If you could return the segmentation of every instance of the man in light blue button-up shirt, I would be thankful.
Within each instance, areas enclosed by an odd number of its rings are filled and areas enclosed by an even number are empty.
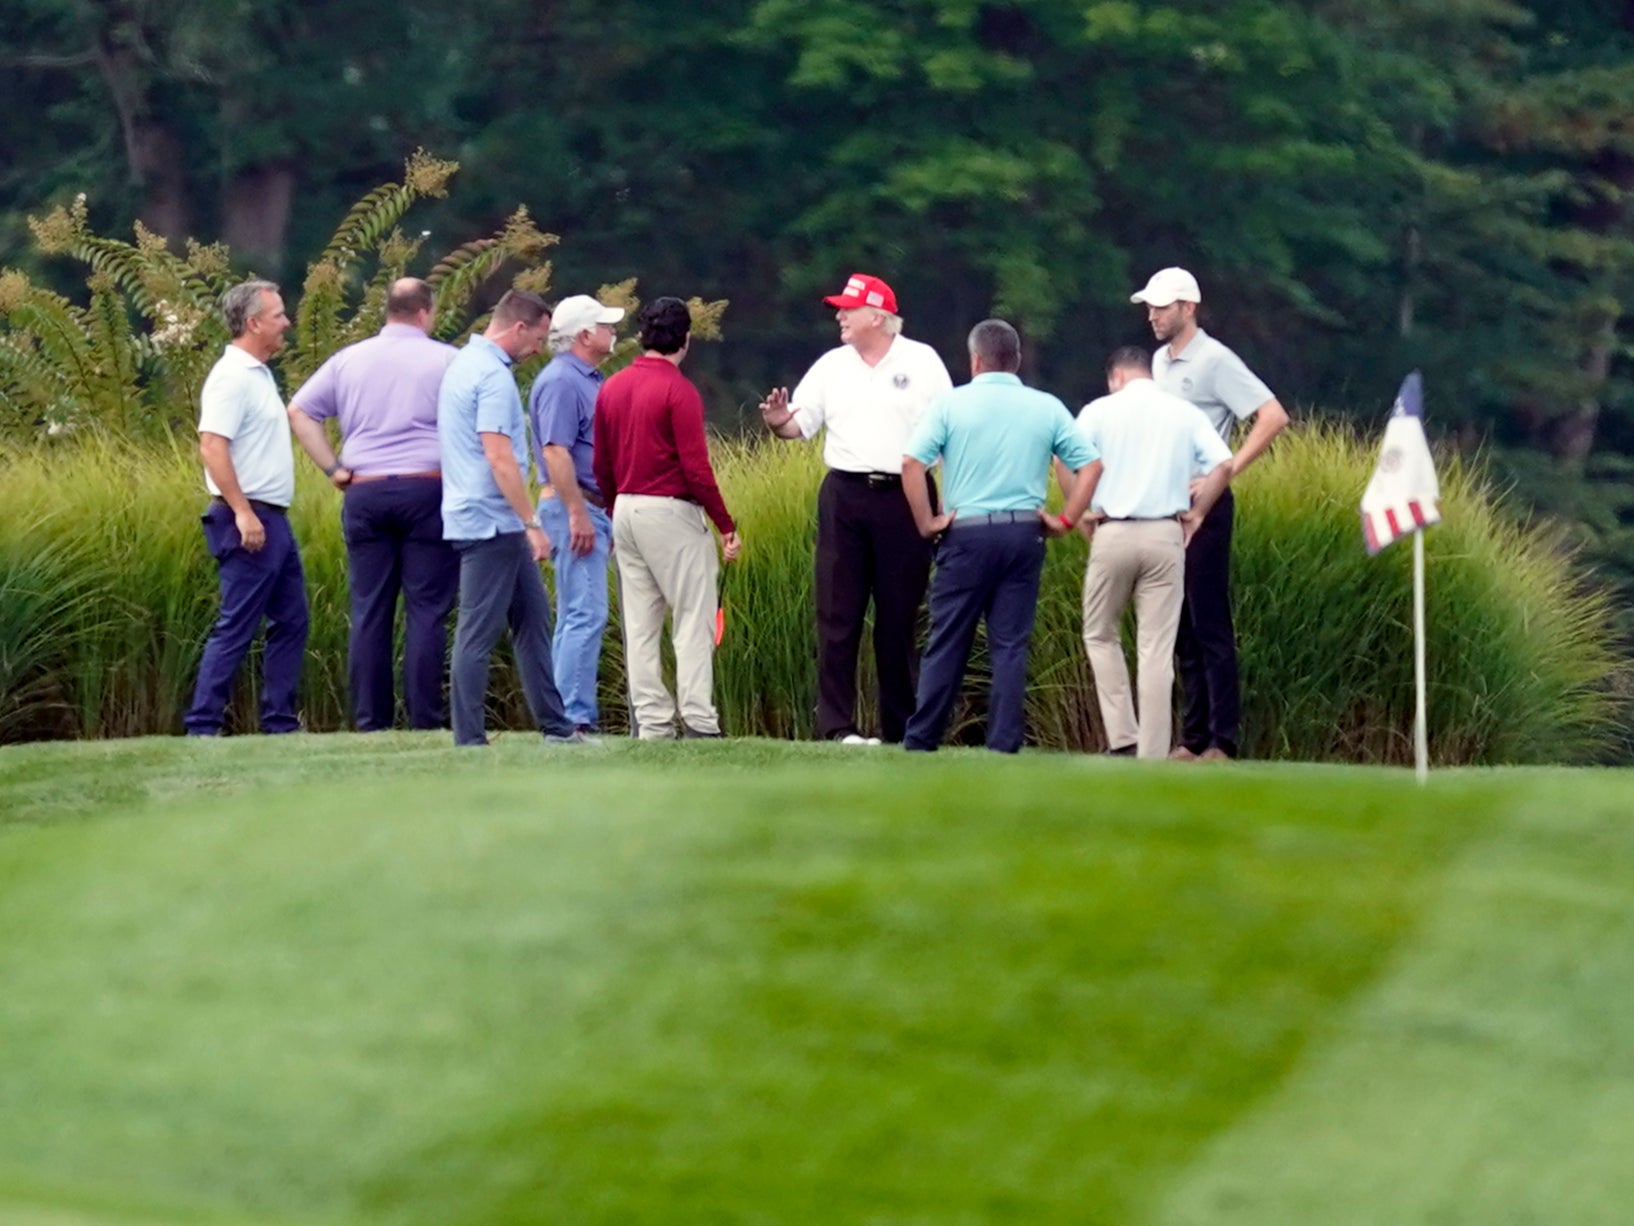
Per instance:
[[[1199,407],[1159,389],[1152,379],[1151,361],[1144,350],[1131,347],[1115,351],[1107,365],[1110,394],[1086,405],[1077,421],[1084,438],[1101,456],[1093,482],[1093,541],[1083,595],[1083,633],[1111,753],[1161,759],[1170,753],[1175,640],[1180,621],[1188,545],[1231,479],[1231,452]],[[1136,610],[1139,710],[1137,721],[1120,633],[1123,611],[1132,599]],[[1201,476],[1195,496],[1191,491],[1192,480]]]
[[[538,352],[552,322],[546,304],[534,294],[512,290],[501,299],[484,334],[473,337],[449,365],[439,392],[438,423],[442,473],[444,535],[460,555],[458,619],[451,661],[450,713],[456,745],[485,745],[484,706],[492,649],[508,625],[529,709],[547,740],[584,741],[567,718],[553,676],[550,645],[551,611],[539,568],[551,545],[535,512],[527,487],[528,437],[526,420],[511,365]]]
[[[911,433],[902,462],[902,487],[923,537],[946,534],[937,549],[930,593],[931,634],[921,663],[916,708],[908,724],[903,746],[912,751],[936,750],[944,734],[961,684],[977,625],[985,619],[991,668],[987,747],[1000,752],[1017,752],[1024,738],[1024,703],[1027,661],[1047,536],[1064,534],[1087,508],[1095,451],[1078,435],[1068,410],[1055,396],[1025,387],[1019,378],[1020,342],[1014,327],[996,318],[977,325],[968,337],[972,382],[936,400]],[[1064,516],[1051,518],[1043,509],[1052,456],[1080,475],[1071,481]],[[932,514],[925,472],[939,457],[944,464],[946,513]]]

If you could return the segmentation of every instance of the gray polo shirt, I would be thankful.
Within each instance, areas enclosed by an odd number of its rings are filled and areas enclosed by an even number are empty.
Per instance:
[[[1204,411],[1210,423],[1228,444],[1234,422],[1251,417],[1256,410],[1274,397],[1267,385],[1249,370],[1234,352],[1199,328],[1178,357],[1171,357],[1170,346],[1164,345],[1155,352],[1153,360],[1153,377],[1159,388],[1188,401]]]

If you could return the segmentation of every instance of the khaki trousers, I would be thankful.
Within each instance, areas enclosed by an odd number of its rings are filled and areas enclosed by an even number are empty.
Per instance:
[[[703,508],[686,500],[648,495],[619,495],[613,508],[613,555],[618,566],[626,667],[636,729],[641,739],[674,739],[678,697],[681,720],[694,733],[717,733],[721,730],[712,697],[713,637],[720,560]],[[660,643],[666,612],[673,616],[672,638],[676,659],[676,696],[672,696],[662,677]]]
[[[1140,758],[1164,758],[1169,753],[1172,727],[1173,654],[1184,594],[1184,545],[1181,525],[1174,519],[1104,522],[1095,530],[1083,593],[1084,638],[1110,750],[1135,745]],[[1139,717],[1138,723],[1119,630],[1122,615],[1132,597],[1136,608]]]

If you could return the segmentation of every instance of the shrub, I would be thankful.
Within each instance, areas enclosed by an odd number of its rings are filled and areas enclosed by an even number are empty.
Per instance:
[[[205,497],[191,442],[136,448],[96,435],[62,446],[21,449],[0,464],[0,737],[127,735],[177,732],[215,605],[215,573],[194,521]],[[1234,586],[1245,698],[1244,750],[1258,757],[1405,763],[1411,758],[1410,556],[1403,543],[1370,560],[1362,550],[1356,506],[1374,459],[1373,447],[1335,427],[1291,428],[1239,484]],[[1609,632],[1609,603],[1551,537],[1516,524],[1495,504],[1477,472],[1453,460],[1442,465],[1445,522],[1426,535],[1431,753],[1439,764],[1586,760],[1601,754],[1616,726],[1627,676]],[[717,663],[718,697],[729,732],[783,737],[811,735],[815,685],[812,574],[815,491],[823,470],[816,446],[756,440],[716,442],[717,468],[746,545],[739,561],[722,569],[727,632]],[[1099,719],[1080,640],[1079,595],[1087,547],[1075,537],[1050,546],[1033,649],[1028,716],[1033,741],[1054,748],[1099,749]],[[303,462],[292,519],[306,565],[314,625],[301,694],[305,719],[315,731],[345,727],[346,579],[336,493]],[[626,712],[615,604],[603,659],[603,710],[615,729]],[[954,740],[979,733],[985,663],[979,641]],[[526,727],[526,711],[509,670],[495,669],[494,719],[502,726]],[[253,686],[246,678],[231,715],[237,727],[253,727]]]

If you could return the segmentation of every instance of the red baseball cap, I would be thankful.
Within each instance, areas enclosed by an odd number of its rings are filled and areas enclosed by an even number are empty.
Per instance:
[[[856,272],[850,276],[842,293],[823,298],[826,304],[840,309],[849,309],[867,306],[878,308],[894,316],[897,312],[896,298],[890,286],[878,277]]]

